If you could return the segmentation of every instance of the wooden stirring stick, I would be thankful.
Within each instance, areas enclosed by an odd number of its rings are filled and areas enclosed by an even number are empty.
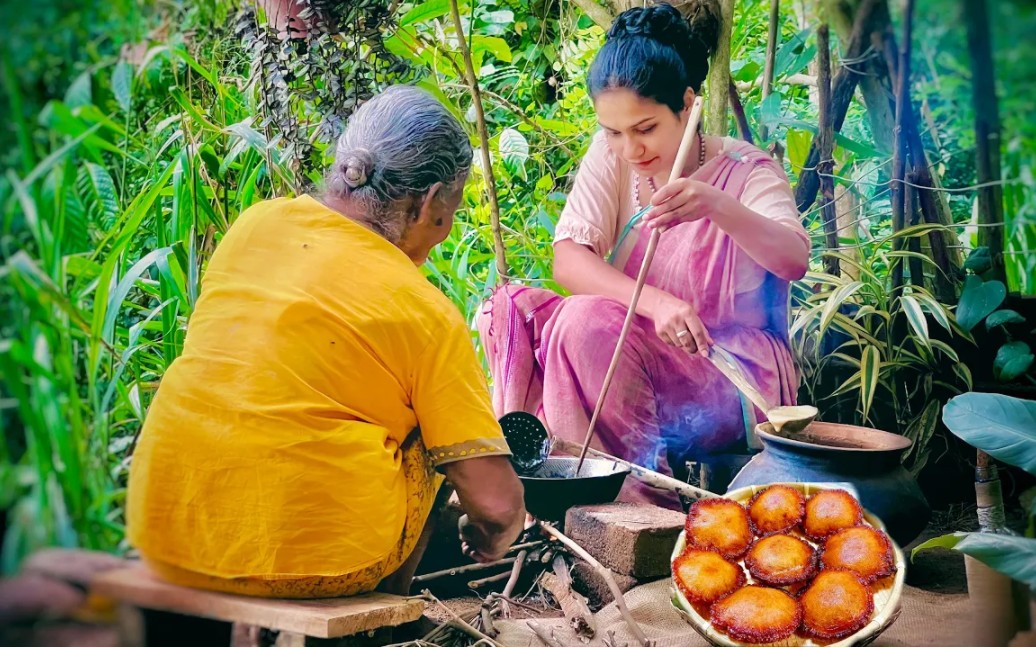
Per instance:
[[[636,307],[646,279],[647,272],[651,264],[660,235],[659,229],[654,229],[651,233],[628,310],[622,327],[610,365],[606,373],[600,394],[580,452],[575,474],[578,475],[584,460],[615,371],[619,360],[624,342],[636,313]],[[680,177],[700,122],[702,109],[702,99],[700,95],[695,97],[688,120],[669,179],[670,184]]]

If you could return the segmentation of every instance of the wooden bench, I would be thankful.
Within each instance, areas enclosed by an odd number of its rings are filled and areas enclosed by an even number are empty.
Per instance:
[[[422,600],[378,593],[345,598],[298,600],[255,598],[186,588],[160,581],[139,563],[129,567],[104,572],[92,579],[90,586],[92,593],[115,600],[119,605],[122,640],[125,647],[144,645],[140,609],[166,612],[191,617],[259,627],[280,632],[276,645],[299,647],[306,644],[306,638],[327,639],[344,637],[396,626],[418,620],[423,614],[424,604]]]

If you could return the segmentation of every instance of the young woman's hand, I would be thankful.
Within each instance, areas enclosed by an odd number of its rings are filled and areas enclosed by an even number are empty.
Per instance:
[[[662,291],[658,291],[650,310],[657,334],[664,341],[672,345],[683,348],[692,353],[708,354],[708,348],[714,343],[706,328],[692,305]]]
[[[724,203],[734,198],[730,195],[710,184],[687,178],[680,178],[665,185],[654,194],[651,201],[653,208],[644,215],[645,226],[663,231],[682,222],[691,222],[704,218],[710,218],[724,209]]]

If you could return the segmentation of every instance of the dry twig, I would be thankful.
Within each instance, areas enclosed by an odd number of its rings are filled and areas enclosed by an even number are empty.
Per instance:
[[[646,647],[652,644],[647,638],[627,607],[621,590],[615,581],[612,573],[585,550],[574,541],[550,525],[540,522],[541,527],[544,532],[558,540],[568,548],[577,556],[591,565],[605,581],[615,598],[615,603],[634,638],[642,645]]]

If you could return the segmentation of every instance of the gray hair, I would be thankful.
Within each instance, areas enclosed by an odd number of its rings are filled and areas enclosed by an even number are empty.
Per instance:
[[[473,153],[468,137],[459,121],[432,95],[415,87],[401,85],[388,88],[365,103],[352,115],[337,145],[334,163],[325,180],[327,197],[348,200],[368,225],[391,242],[398,243],[414,213],[409,213],[400,201],[407,198],[421,199],[435,183],[442,182],[449,193],[457,190],[470,169]]]

